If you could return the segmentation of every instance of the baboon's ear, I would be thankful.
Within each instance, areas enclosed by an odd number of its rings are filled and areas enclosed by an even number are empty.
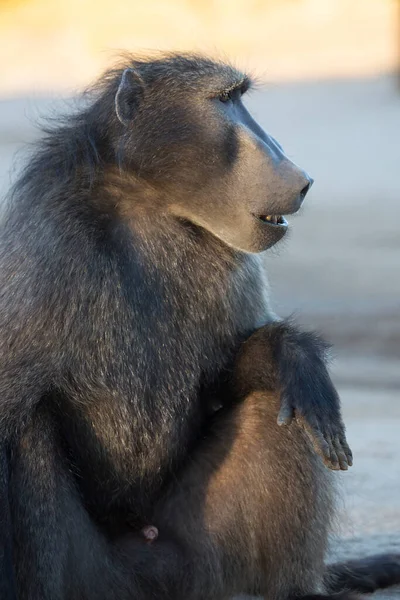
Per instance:
[[[123,125],[127,126],[133,118],[136,110],[143,96],[144,90],[144,83],[138,72],[131,68],[126,68],[122,74],[118,90],[115,97],[115,108],[116,114],[119,120]]]

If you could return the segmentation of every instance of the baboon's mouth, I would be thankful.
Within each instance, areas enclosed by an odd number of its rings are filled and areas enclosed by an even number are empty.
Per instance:
[[[266,223],[278,226],[287,226],[287,222],[285,218],[283,216],[279,215],[260,215],[258,218],[262,221]]]

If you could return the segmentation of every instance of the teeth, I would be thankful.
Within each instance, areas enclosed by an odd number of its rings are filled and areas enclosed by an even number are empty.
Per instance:
[[[282,216],[270,215],[261,216],[262,220],[269,222],[273,224],[278,224],[283,223]]]

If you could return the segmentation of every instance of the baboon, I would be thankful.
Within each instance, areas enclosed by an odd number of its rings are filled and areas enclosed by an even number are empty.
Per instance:
[[[274,600],[362,587],[364,562],[325,571],[323,560],[332,505],[332,469],[346,469],[351,461],[337,395],[325,365],[324,346],[317,337],[277,318],[268,306],[262,253],[281,239],[288,228],[284,216],[298,210],[313,180],[287,159],[278,143],[258,126],[240,101],[252,81],[229,66],[198,56],[170,55],[147,60],[131,58],[105,75],[91,91],[83,108],[48,129],[11,193],[1,228],[0,380],[1,484],[1,598],[25,600],[180,600],[223,599],[240,592],[257,593]],[[398,581],[400,569],[397,557],[377,557],[368,564],[369,588]]]

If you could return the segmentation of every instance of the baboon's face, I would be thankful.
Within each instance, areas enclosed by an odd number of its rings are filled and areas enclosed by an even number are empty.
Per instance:
[[[149,65],[124,72],[116,100],[117,115],[126,128],[131,164],[139,175],[150,180],[153,185],[163,190],[164,206],[169,213],[206,229],[233,248],[248,252],[261,252],[278,242],[286,233],[288,226],[285,216],[297,211],[312,183],[312,179],[287,158],[279,144],[256,123],[242,103],[242,96],[250,85],[249,80],[231,68],[203,59],[189,57],[174,57],[166,68],[167,61],[158,64],[151,70]]]

